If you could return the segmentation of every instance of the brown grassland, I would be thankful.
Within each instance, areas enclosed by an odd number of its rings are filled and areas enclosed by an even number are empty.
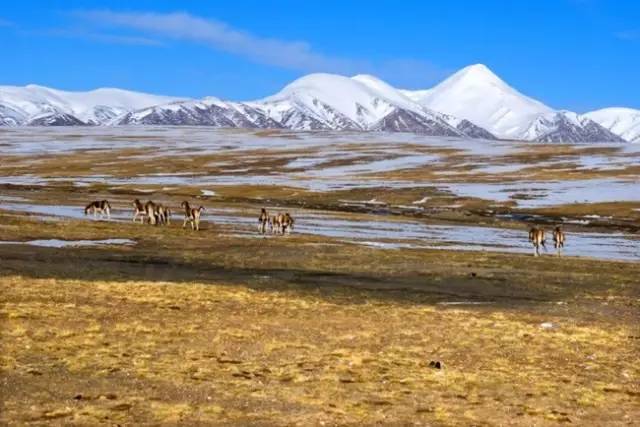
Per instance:
[[[488,226],[522,230],[523,241],[532,218],[545,226],[565,222],[571,246],[571,232],[586,231],[635,233],[640,232],[640,202],[583,203],[520,210],[514,200],[496,201],[462,196],[438,187],[436,183],[508,183],[619,178],[637,179],[640,168],[628,162],[616,168],[579,168],[581,155],[624,157],[621,147],[511,143],[516,148],[503,155],[485,154],[481,169],[474,154],[458,148],[406,144],[398,150],[356,141],[338,147],[358,156],[326,156],[325,147],[223,148],[232,131],[199,135],[203,140],[219,138],[214,150],[174,152],[171,136],[151,148],[134,145],[148,136],[94,135],[108,130],[92,129],[65,136],[64,144],[101,137],[106,147],[120,137],[132,143],[117,149],[92,148],[64,152],[0,153],[0,177],[10,177],[0,188],[0,425],[237,425],[250,426],[329,425],[532,426],[569,424],[581,426],[639,425],[640,412],[640,263],[482,251],[419,249],[381,249],[330,237],[299,233],[262,239],[254,226],[216,222],[216,208],[256,216],[263,205],[357,221],[398,221],[409,218],[429,224]],[[90,200],[109,199],[117,212],[129,215],[133,198],[165,202],[175,209],[171,226],[136,225],[129,220],[109,221],[19,213],[15,203],[82,208]],[[353,177],[352,186],[314,191],[305,166],[291,169],[291,159],[325,156],[327,168],[396,158],[406,152],[440,156],[440,160],[412,168],[397,168]],[[11,243],[40,239],[105,239],[130,238],[134,245],[53,248]],[[185,198],[208,208],[200,233],[182,229],[178,207]],[[302,138],[288,132],[242,132],[240,137]],[[11,146],[14,131],[0,131],[0,145]],[[492,169],[514,163],[524,164],[522,170]],[[268,178],[296,175],[296,180],[271,182]],[[407,186],[385,186],[386,181],[402,180]],[[37,137],[24,130],[24,142]]]
[[[640,417],[640,330],[640,264],[478,252],[422,250],[382,250],[306,235],[259,239],[237,237],[226,226],[207,222],[199,234],[184,230],[177,223],[167,228],[98,221],[48,220],[0,212],[1,240],[131,238],[136,246],[55,249],[0,244],[0,424],[308,425],[550,425],[569,423],[580,425],[633,425]],[[430,361],[441,361],[442,369],[431,368]],[[454,305],[450,302],[482,303]]]

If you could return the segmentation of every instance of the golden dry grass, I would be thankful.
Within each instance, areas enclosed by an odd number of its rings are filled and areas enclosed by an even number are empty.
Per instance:
[[[608,422],[628,423],[640,416],[636,332],[629,325],[609,325],[520,311],[447,309],[438,306],[384,301],[358,291],[335,298],[284,291],[257,291],[237,286],[143,282],[91,282],[6,276],[0,280],[2,296],[2,363],[3,421],[21,422],[61,419],[66,424],[119,423],[220,423],[268,425],[289,425],[401,423],[540,425],[558,422],[598,425]],[[430,360],[443,361],[444,370],[429,368]],[[554,323],[551,329],[540,328],[543,322]]]

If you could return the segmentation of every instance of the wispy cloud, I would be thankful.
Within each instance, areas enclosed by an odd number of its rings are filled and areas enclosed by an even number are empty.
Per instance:
[[[139,31],[159,36],[192,41],[204,43],[216,49],[243,56],[260,63],[298,70],[321,70],[332,71],[349,69],[355,65],[352,61],[325,55],[314,51],[309,44],[301,41],[288,41],[271,38],[263,38],[241,30],[235,29],[224,23],[213,19],[205,19],[185,13],[170,13],[166,14],[118,12],[104,10],[100,11],[76,11],[73,15],[102,26],[121,27]]]
[[[0,27],[14,27],[15,25],[16,24],[8,20],[4,19],[0,17]]]
[[[153,38],[137,36],[123,35],[108,34],[97,32],[89,31],[82,29],[49,29],[44,32],[44,34],[52,36],[75,38],[102,43],[109,44],[135,45],[144,46],[162,46],[165,44],[161,41]]]
[[[630,41],[640,40],[640,29],[634,29],[630,30],[627,30],[614,33],[614,36],[619,39],[624,40],[632,40]]]
[[[415,86],[430,84],[444,75],[444,71],[428,62],[415,59],[397,59],[375,62],[354,58],[343,58],[319,52],[305,41],[295,41],[259,36],[214,19],[207,19],[186,13],[120,12],[109,10],[72,11],[71,15],[81,20],[86,24],[104,28],[118,28],[133,31],[155,40],[172,39],[200,43],[214,49],[243,57],[255,62],[287,69],[306,72],[328,72],[344,74],[369,73],[392,80],[396,85]]]

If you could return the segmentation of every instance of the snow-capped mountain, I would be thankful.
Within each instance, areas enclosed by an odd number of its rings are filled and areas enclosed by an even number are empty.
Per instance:
[[[113,124],[120,125],[131,124],[154,125],[199,125],[219,127],[242,128],[281,128],[280,124],[267,116],[260,110],[241,103],[227,102],[211,97],[202,100],[186,101],[181,101],[153,106],[124,114],[114,121]]]
[[[585,114],[585,116],[626,140],[632,142],[640,142],[640,110],[615,107],[602,109],[591,112]]]
[[[250,102],[227,102],[213,97],[197,101],[184,101],[154,106],[125,114],[115,120],[114,124],[145,124],[204,125],[222,127],[263,128],[284,128],[298,130],[349,130],[372,131],[398,131],[447,136],[495,138],[490,133],[464,120],[434,112],[414,102],[394,88],[372,76],[359,75],[352,78],[330,74],[311,74],[294,81],[276,94],[267,98]]]
[[[419,105],[383,81],[368,75],[358,75],[351,78],[330,74],[311,74],[294,81],[277,94],[249,104],[287,128],[305,130],[316,129],[397,131],[449,136],[470,136],[448,123],[444,116]],[[487,137],[494,138],[488,132]]]
[[[0,124],[7,125],[95,125],[106,124],[111,120],[127,112],[154,105],[175,101],[177,98],[153,95],[116,89],[106,88],[85,92],[70,92],[57,90],[35,85],[29,85],[24,87],[10,86],[0,86]]]
[[[640,141],[640,111],[621,108],[604,109],[581,115],[567,110],[556,110],[517,91],[502,80],[484,65],[477,64],[462,69],[432,88],[424,90],[400,90],[371,75],[348,77],[331,74],[311,74],[295,80],[276,94],[260,100],[245,102],[232,102],[209,97],[200,100],[180,99],[114,89],[99,89],[88,92],[68,92],[32,85],[24,87],[0,86],[0,126],[32,125],[37,126],[68,125],[198,125],[241,128],[281,128],[297,130],[339,130],[409,132],[431,135],[492,139],[497,138],[553,142]]]
[[[401,91],[408,97],[422,106],[461,118],[466,119],[490,132],[500,138],[554,142],[558,141],[575,142],[622,141],[621,138],[587,117],[572,112],[554,109],[517,91],[502,80],[484,65],[476,64],[462,69],[431,89],[415,91]]]

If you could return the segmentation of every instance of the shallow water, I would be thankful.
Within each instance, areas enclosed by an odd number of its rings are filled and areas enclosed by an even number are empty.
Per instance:
[[[92,240],[71,240],[49,239],[34,240],[21,242],[22,241],[0,241],[0,243],[5,245],[9,244],[28,245],[33,246],[53,248],[76,247],[87,247],[109,245],[133,245],[137,242],[129,239],[116,239]]]
[[[344,242],[391,250],[407,248],[414,249],[437,249],[483,251],[515,253],[533,253],[533,248],[528,242],[528,230],[520,230],[489,227],[427,224],[419,221],[389,221],[381,217],[371,216],[366,220],[348,219],[324,212],[290,209],[295,221],[294,233],[313,235],[334,238]],[[602,233],[581,232],[567,234],[567,242],[562,255],[615,260],[640,261],[640,241],[637,236],[623,233]],[[245,237],[261,237],[258,231],[258,213],[240,209],[207,207],[202,218],[203,222],[226,225],[234,229],[234,234]],[[1,205],[4,209],[40,214],[49,218],[62,217],[81,219],[85,218],[82,206],[53,206],[13,203]],[[130,221],[132,217],[132,209],[114,209],[112,211],[112,221]],[[547,240],[548,249],[542,253],[555,254],[549,229]],[[174,213],[173,223],[180,223],[183,219]],[[279,209],[267,207],[269,211],[275,212]],[[267,238],[280,238],[268,234]],[[90,215],[87,219],[93,220]]]

